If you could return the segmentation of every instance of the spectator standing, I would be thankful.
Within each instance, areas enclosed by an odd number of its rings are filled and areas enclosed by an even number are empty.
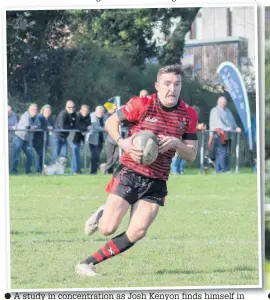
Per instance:
[[[71,168],[71,174],[74,175],[79,174],[81,173],[80,152],[80,148],[81,142],[84,142],[84,137],[87,131],[89,131],[91,127],[91,122],[89,112],[89,107],[86,105],[82,105],[80,109],[81,110],[77,112],[77,128],[82,132],[71,133],[68,139],[69,144],[71,148],[72,153]]]
[[[42,107],[37,117],[37,120],[39,128],[43,130],[43,132],[36,131],[33,135],[33,147],[35,150],[37,155],[36,162],[36,167],[35,171],[37,175],[38,174],[42,172],[43,166],[43,155],[44,139],[44,135],[46,135],[45,156],[46,154],[49,143],[49,131],[53,129],[52,122],[51,118],[50,117],[52,113],[52,109],[50,105],[47,104]]]
[[[90,174],[97,174],[98,167],[100,159],[100,156],[102,149],[104,141],[104,132],[105,134],[106,130],[104,127],[104,123],[103,118],[104,114],[104,110],[103,106],[97,106],[95,110],[95,111],[90,114],[92,129],[91,133],[89,136],[89,140],[88,140],[91,153],[91,163]]]
[[[17,170],[21,150],[23,150],[26,156],[25,174],[31,173],[31,169],[33,158],[32,143],[33,133],[38,127],[37,118],[38,108],[37,104],[31,104],[26,112],[24,112],[19,121],[16,129],[21,130],[27,130],[25,131],[15,131],[12,142],[12,155],[11,174],[18,174],[18,168]]]
[[[171,169],[171,174],[174,175],[183,175],[184,173],[185,160],[176,152],[174,157],[172,158]]]
[[[240,133],[241,129],[237,125],[232,113],[227,107],[227,100],[223,95],[218,98],[217,106],[211,109],[210,115],[209,126],[210,130],[213,131],[213,135],[215,146],[215,150],[216,166],[215,164],[216,173],[223,173],[229,171],[229,154],[231,141],[230,136],[230,131],[235,130]]]
[[[75,110],[75,105],[73,101],[69,99],[66,103],[66,105],[65,109],[60,112],[57,116],[54,124],[54,128],[57,129],[62,129],[69,130],[76,129],[77,123],[77,116]],[[58,131],[60,132],[54,132],[52,136],[52,163],[55,163],[57,158],[58,158],[59,156],[68,158],[67,157],[68,148],[68,144],[67,139],[69,135],[69,132],[62,132]]]
[[[109,134],[107,134],[106,141],[106,157],[107,159],[106,164],[103,170],[103,173],[106,174],[112,174],[114,170],[114,166],[115,164],[119,159],[119,148],[117,144],[112,138]],[[116,111],[117,107],[116,106],[112,109],[109,109],[107,113],[104,116],[104,122]]]

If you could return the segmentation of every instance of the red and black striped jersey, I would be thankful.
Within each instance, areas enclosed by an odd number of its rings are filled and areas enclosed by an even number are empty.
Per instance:
[[[151,95],[143,98],[138,97],[134,97],[116,113],[121,121],[127,120],[129,123],[129,136],[142,130],[149,130],[158,135],[172,136],[184,140],[197,140],[197,126],[198,120],[197,113],[187,104],[181,100],[173,108],[164,107],[155,94]],[[160,152],[155,162],[148,166],[144,165],[138,164],[132,159],[128,153],[125,153],[121,156],[120,163],[124,165],[138,173],[151,178],[155,178],[163,180],[167,180],[169,176],[171,160],[175,154],[175,149],[171,149],[162,154]]]

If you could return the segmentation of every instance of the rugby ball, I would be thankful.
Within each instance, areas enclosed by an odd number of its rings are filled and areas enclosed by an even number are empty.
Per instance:
[[[147,130],[143,130],[136,134],[136,135],[133,139],[133,145],[137,147],[142,150],[143,150],[143,156],[140,162],[141,164],[145,165],[149,165],[153,163],[157,158],[159,151],[159,142],[157,136],[152,132]]]

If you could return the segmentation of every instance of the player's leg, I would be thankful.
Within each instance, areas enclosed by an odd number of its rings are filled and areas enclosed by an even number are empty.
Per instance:
[[[91,235],[99,229],[100,233],[106,236],[110,235],[116,231],[121,222],[129,207],[129,203],[125,200],[119,196],[114,194],[109,194],[108,198],[105,204],[99,207],[97,211],[92,214],[88,219],[85,224],[85,235]]]
[[[95,265],[101,262],[125,251],[134,245],[127,238],[125,232],[107,241],[108,242],[90,256],[76,266],[76,271],[79,275],[86,276],[94,276],[98,275],[95,270]],[[99,209],[99,218],[97,221],[97,225],[100,231],[103,235],[110,235],[116,231],[120,224],[129,207],[130,206],[128,202],[119,196],[112,194],[110,194],[105,204],[102,209]]]
[[[110,193],[110,194],[104,207],[102,207],[95,213],[97,226],[102,234],[109,235],[116,231],[130,205],[137,201],[138,197],[138,184],[134,178],[134,172],[130,172],[127,168],[120,165],[114,174],[112,179],[105,190]],[[94,267],[97,264],[129,249],[133,244],[127,237],[126,233],[124,232],[119,235],[111,239],[102,247],[85,260],[79,264],[77,266],[76,270],[78,274],[86,276],[95,276],[96,274]]]
[[[156,217],[160,206],[164,206],[165,198],[167,194],[167,186],[165,181],[157,179],[153,179],[147,178],[143,176],[139,176],[138,180],[142,183],[141,184],[138,190],[138,197],[140,200],[135,203],[132,207],[130,220],[128,228],[126,232],[128,239],[133,243],[134,243],[143,238],[146,234],[148,229]]]
[[[144,237],[148,229],[154,220],[158,212],[160,205],[156,203],[140,200],[133,205],[130,223],[126,232],[124,232],[117,236],[111,239],[102,247],[85,260],[78,264],[76,268],[76,272],[80,275],[85,276],[94,276],[98,275],[95,269],[95,265],[105,260],[124,252],[133,246],[136,242]],[[102,217],[104,224],[108,220],[106,214],[106,208],[104,211],[104,216]],[[101,221],[101,229],[103,225],[104,226]]]
[[[102,234],[106,236],[113,234],[118,228],[130,205],[126,200],[119,196],[114,194],[110,194],[104,206],[102,217],[100,218],[98,226],[101,233]]]
[[[90,235],[97,231],[100,223],[100,229],[101,233],[105,235],[109,235],[113,233],[118,227],[123,217],[128,209],[130,204],[134,203],[132,199],[138,199],[137,190],[137,183],[133,180],[132,176],[126,167],[120,165],[114,173],[112,178],[108,185],[107,184],[106,190],[109,194],[106,204],[101,206],[98,210],[91,215],[86,222],[85,227],[85,234]],[[104,211],[104,206],[105,208],[105,214]]]
[[[154,220],[158,212],[160,204],[155,201],[153,201],[148,197],[146,201],[142,200],[137,201],[136,203],[132,205],[131,216],[129,225],[127,231],[111,239],[102,247],[85,260],[80,263],[77,267],[77,273],[81,275],[88,276],[94,276],[98,274],[96,274],[94,266],[99,263],[105,260],[124,252],[134,245],[137,241],[141,239],[145,236],[148,229]],[[113,231],[120,223],[122,219],[112,223],[110,220],[110,212],[106,208],[107,202],[104,210],[104,214],[101,219],[100,230],[106,233],[110,232],[108,229],[107,224],[109,221],[109,229]],[[110,200],[112,207],[115,202],[111,201]],[[128,207],[124,206],[125,207],[124,211],[127,211]],[[127,200],[122,199],[123,201]]]
[[[128,228],[126,232],[127,238],[128,238],[130,242],[135,243],[141,239],[146,235],[147,231],[152,223],[156,217],[158,213],[160,205],[154,202],[145,201],[143,200],[139,200],[139,201],[135,203],[132,207],[130,220]]]
[[[154,220],[158,212],[160,205],[154,202],[149,202],[149,198],[147,201],[141,200],[135,203],[131,208],[131,213],[130,222],[127,231],[122,233],[108,241],[104,246],[97,251],[91,256],[76,266],[76,271],[79,275],[86,276],[94,276],[99,275],[95,269],[95,265],[105,260],[124,252],[133,246],[137,241],[141,239],[145,236],[148,229]],[[104,214],[105,218],[101,220],[103,220],[104,226],[107,220],[107,216]]]

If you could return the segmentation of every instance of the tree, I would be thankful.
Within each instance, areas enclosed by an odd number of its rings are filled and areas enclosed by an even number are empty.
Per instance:
[[[147,88],[150,92],[152,86],[154,91],[153,83],[157,73],[158,65],[147,64],[142,72],[139,67],[131,66],[130,58],[116,49],[105,49],[89,42],[77,49],[77,53],[70,62],[69,67],[65,75],[65,79],[62,83],[63,95],[63,99],[71,98],[79,105],[84,103],[90,105],[90,109],[94,109],[96,105],[104,104],[110,98],[117,95],[121,97],[121,103],[124,104],[127,100],[133,96],[138,95],[140,89]]]
[[[92,10],[74,11],[73,13],[75,16],[72,28],[76,33],[75,37],[78,44],[86,39],[89,39],[102,47],[108,49],[116,47],[122,51],[130,57],[133,65],[140,66],[144,66],[146,58],[159,57],[162,63],[172,63],[179,62],[183,53],[185,36],[190,29],[192,23],[200,8],[154,8],[152,9],[98,10]],[[165,46],[159,45],[156,35],[157,31],[166,36],[170,35],[170,30],[172,29],[173,21],[177,21],[176,28],[168,42]]]
[[[64,30],[69,19],[70,15],[68,11],[60,10],[49,10],[51,11],[42,10],[40,11],[7,11],[6,15],[7,33],[7,47],[8,69],[8,74],[10,74],[17,68],[24,64],[26,59],[34,56],[38,56],[40,51],[46,49],[50,49],[59,47],[63,41],[69,34],[69,32]]]
[[[8,88],[10,99],[16,99],[16,103],[20,102],[23,106],[33,101],[40,104],[49,103],[57,110],[61,109],[67,98],[72,98],[79,104],[90,101],[89,105],[101,103],[113,95],[120,95],[124,100],[138,94],[139,89],[145,88],[151,90],[159,66],[157,62],[157,58],[164,58],[164,61],[179,62],[183,51],[185,34],[196,15],[198,9],[176,8],[154,8],[156,9],[82,10],[26,11],[7,11],[7,48],[8,70]],[[173,20],[178,25],[167,46],[158,43],[157,32],[169,37],[173,29]],[[151,64],[152,58],[155,58],[155,62]]]
[[[49,11],[7,11],[6,15],[7,33],[7,63],[8,88],[11,98],[14,96],[24,100],[23,102],[30,102],[32,99],[37,102],[44,100],[48,100],[48,95],[51,88],[49,84],[47,87],[45,81],[55,79],[52,73],[57,73],[57,67],[54,71],[50,67],[50,62],[55,58],[55,54],[69,35],[69,33],[66,28],[70,15],[69,11],[59,10],[51,10]],[[54,61],[56,67],[58,62]]]
[[[185,38],[186,34],[190,31],[191,27],[192,24],[200,8],[185,8],[187,9],[182,9],[181,12],[180,19],[171,37],[168,42],[162,50],[162,54],[160,56],[160,62],[165,65],[173,64],[178,61],[182,57],[184,49],[185,43]]]

